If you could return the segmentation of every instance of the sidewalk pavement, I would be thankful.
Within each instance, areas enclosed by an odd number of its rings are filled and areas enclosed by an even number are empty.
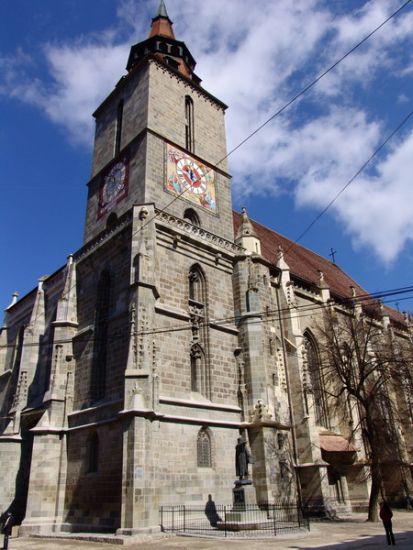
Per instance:
[[[215,539],[175,536],[160,536],[132,541],[125,547],[129,550],[205,550],[209,549],[220,550],[271,550],[275,549],[292,550],[307,550],[315,548],[327,548],[331,550],[356,550],[363,549],[378,550],[387,548],[387,542],[381,522],[376,524],[366,522],[364,514],[354,514],[351,519],[335,522],[320,522],[312,523],[310,533],[301,535],[279,536],[268,539],[250,539],[246,540],[240,537],[229,539]],[[110,544],[102,542],[87,542],[82,540],[57,538],[50,539],[42,538],[15,538],[9,540],[9,550],[113,550],[123,548],[118,544]],[[413,512],[401,511],[395,511],[393,521],[393,529],[399,550],[413,550]]]

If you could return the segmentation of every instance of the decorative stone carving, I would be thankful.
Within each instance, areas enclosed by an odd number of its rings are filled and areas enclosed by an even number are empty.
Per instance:
[[[146,207],[142,207],[139,214],[139,219],[143,221],[148,218],[149,213],[148,209]]]
[[[251,412],[250,417],[252,423],[257,422],[261,422],[267,420],[271,420],[273,415],[269,414],[268,407],[262,400],[258,400],[254,407],[253,411]]]
[[[239,254],[243,254],[243,248],[229,241],[211,233],[197,226],[191,224],[170,214],[157,209],[155,209],[155,215],[157,219],[166,224],[179,229],[196,237],[209,242],[214,245],[224,249],[232,253]]]

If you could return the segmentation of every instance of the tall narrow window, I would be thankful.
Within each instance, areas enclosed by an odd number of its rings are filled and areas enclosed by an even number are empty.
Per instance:
[[[185,122],[186,144],[186,149],[191,152],[194,152],[195,148],[194,143],[195,145],[194,136],[194,111],[193,100],[189,96],[185,96]]]
[[[99,439],[97,433],[93,433],[88,439],[87,446],[87,473],[95,473],[98,471],[99,455]]]
[[[197,466],[200,467],[211,468],[212,464],[211,439],[207,429],[203,428],[198,432],[197,443]]]
[[[207,381],[206,364],[204,351],[200,345],[197,343],[192,346],[191,351],[191,391],[199,393],[203,395],[207,395]]]
[[[123,110],[124,104],[123,100],[120,100],[117,109],[116,135],[115,140],[115,148],[114,155],[117,156],[120,151],[121,147],[122,126],[123,122]]]
[[[191,269],[189,273],[189,299],[197,302],[200,304],[204,304],[206,299],[205,294],[205,278],[203,273],[199,266],[195,265]]]
[[[207,293],[205,276],[203,271],[199,265],[195,264],[191,268],[188,275],[189,311],[191,322],[191,329],[192,335],[190,351],[190,387],[192,392],[197,392],[210,399],[210,381],[208,343],[207,302]]]
[[[95,316],[94,347],[92,365],[91,388],[91,398],[94,400],[102,399],[105,395],[106,381],[107,345],[110,291],[111,282],[109,273],[105,270],[101,275],[98,285],[97,294]]]
[[[315,420],[316,424],[328,428],[328,421],[327,406],[322,375],[318,349],[315,341],[311,334],[307,332],[304,335],[306,349],[307,353],[308,371],[311,386],[313,394]]]

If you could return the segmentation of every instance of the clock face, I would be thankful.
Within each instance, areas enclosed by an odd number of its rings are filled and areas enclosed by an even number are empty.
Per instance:
[[[126,159],[123,159],[113,164],[103,177],[103,183],[100,189],[99,196],[98,213],[97,217],[100,218],[108,212],[122,199],[127,196],[128,188],[128,163]]]
[[[108,203],[115,199],[119,194],[123,191],[126,179],[126,166],[124,162],[117,162],[112,168],[109,172],[104,179],[103,194],[103,198],[107,204]]]
[[[166,173],[165,190],[168,192],[178,196],[182,200],[189,201],[200,207],[213,213],[217,212],[215,179],[216,175],[214,169],[203,164],[201,160],[195,159],[186,152],[170,144],[166,144]]]
[[[180,181],[188,191],[197,195],[203,194],[206,192],[207,184],[203,169],[193,160],[188,158],[183,158],[178,161],[176,168],[177,175]]]

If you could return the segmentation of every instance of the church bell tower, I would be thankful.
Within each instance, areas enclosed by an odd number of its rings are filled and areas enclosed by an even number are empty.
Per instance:
[[[196,63],[185,43],[176,39],[172,23],[163,0],[152,22],[148,38],[132,46],[127,64],[127,74],[120,79],[112,92],[95,111],[96,127],[93,157],[92,176],[89,185],[84,242],[88,242],[112,224],[136,204],[153,203],[156,209],[165,211],[179,218],[187,220],[228,240],[233,240],[230,177],[227,172],[224,115],[227,106],[205,90],[194,71]]]

